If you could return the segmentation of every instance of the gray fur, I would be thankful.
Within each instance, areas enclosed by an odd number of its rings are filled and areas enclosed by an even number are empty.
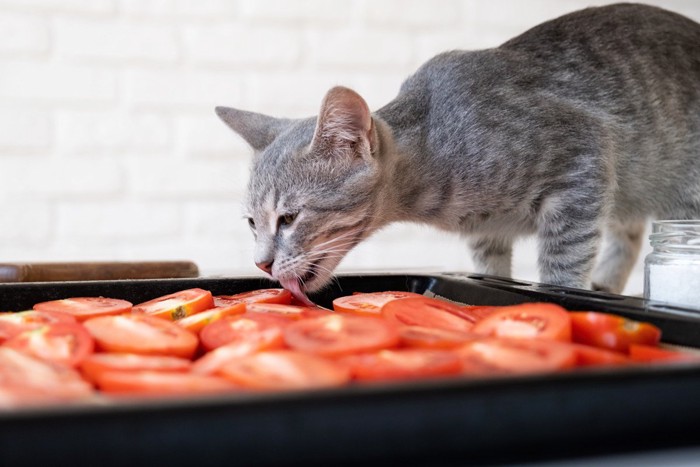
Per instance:
[[[398,97],[370,116],[362,97],[345,88],[333,88],[323,101],[319,118],[291,121],[256,117],[234,110],[221,110],[218,114],[256,148],[247,201],[248,215],[256,222],[256,262],[274,261],[271,274],[285,285],[313,291],[325,286],[339,260],[360,241],[387,224],[398,221],[421,222],[469,237],[478,272],[510,276],[513,239],[523,235],[538,235],[540,280],[544,283],[621,292],[638,254],[643,228],[648,218],[691,218],[700,216],[700,25],[679,15],[657,8],[631,3],[581,10],[540,25],[496,48],[477,51],[451,51],[432,58],[403,83]],[[287,226],[276,221],[285,214],[297,215]],[[604,235],[606,247],[593,269]]]

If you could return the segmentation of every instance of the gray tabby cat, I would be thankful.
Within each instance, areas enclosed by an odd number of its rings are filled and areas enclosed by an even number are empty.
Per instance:
[[[395,221],[414,221],[468,236],[476,268],[483,274],[510,276],[513,239],[522,235],[537,234],[541,283],[621,292],[638,255],[648,217],[681,219],[700,217],[700,25],[680,15],[657,8],[633,4],[620,4],[574,12],[538,26],[496,48],[476,51],[452,51],[434,57],[404,82],[397,97],[373,114],[358,93],[343,87],[332,88],[323,100],[318,118],[287,120],[219,106],[216,113],[255,149],[247,202],[247,217],[256,239],[255,263],[299,297],[330,282],[333,270],[348,251],[377,230]]]

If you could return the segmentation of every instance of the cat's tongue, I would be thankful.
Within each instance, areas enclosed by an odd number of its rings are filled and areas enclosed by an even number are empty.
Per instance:
[[[295,280],[290,280],[288,281],[280,281],[281,285],[291,293],[295,299],[307,306],[317,306],[309,299],[306,294],[301,288],[299,281]]]

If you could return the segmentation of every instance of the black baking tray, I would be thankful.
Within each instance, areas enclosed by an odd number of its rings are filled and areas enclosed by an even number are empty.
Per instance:
[[[385,384],[365,384],[336,389],[294,392],[159,399],[132,399],[100,404],[80,404],[0,412],[0,465],[172,466],[243,465],[285,466],[398,465],[462,466],[577,458],[615,453],[700,445],[700,364],[672,364],[642,367],[584,369],[554,374],[475,379],[459,378]],[[334,297],[358,291],[404,290],[430,294],[465,303],[503,305],[532,301],[556,302],[571,310],[599,310],[654,323],[662,329],[664,343],[700,347],[700,312],[627,297],[543,285],[489,276],[445,273],[441,274],[365,274],[340,276],[331,288],[311,298],[328,307]],[[219,295],[278,285],[263,278],[202,278],[179,279],[0,284],[0,310],[20,311],[40,301],[77,296],[105,296],[124,299],[137,303],[186,288],[201,287]]]

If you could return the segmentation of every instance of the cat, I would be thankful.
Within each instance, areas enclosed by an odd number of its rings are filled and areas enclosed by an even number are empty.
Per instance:
[[[372,114],[361,95],[340,85],[327,91],[316,118],[282,119],[227,107],[216,107],[218,116],[253,147],[254,155],[246,201],[248,221],[256,239],[254,262],[301,299],[330,283],[333,271],[346,253],[377,230],[393,222],[419,222],[467,237],[477,273],[510,277],[513,240],[524,235],[537,235],[540,283],[621,293],[640,250],[648,218],[685,219],[700,216],[700,25],[685,17],[659,8],[637,4],[619,4],[581,10],[539,25],[495,48],[475,51],[450,51],[431,58],[403,83],[396,98]]]

